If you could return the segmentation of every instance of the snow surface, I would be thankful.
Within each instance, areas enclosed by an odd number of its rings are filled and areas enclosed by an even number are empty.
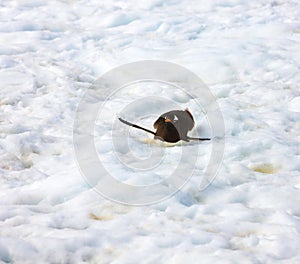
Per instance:
[[[200,1],[192,0],[114,1],[80,0],[76,1],[17,0],[0,2],[0,189],[0,263],[265,263],[300,263],[300,77],[299,72],[300,50],[300,4],[297,0],[253,1],[232,0]],[[212,185],[200,192],[198,177],[193,177],[181,191],[168,200],[149,206],[135,207],[116,204],[101,197],[83,180],[75,161],[72,140],[73,122],[77,106],[86,89],[102,74],[122,64],[146,59],[157,59],[173,62],[192,70],[208,85],[215,96],[223,114],[226,128],[225,151],[222,167]],[[104,138],[97,138],[99,154],[120,180],[135,184],[150,184],[160,180],[167,172],[162,170],[143,179],[120,173],[108,154],[110,147],[105,131]],[[131,129],[129,140],[135,155],[146,155],[149,136]],[[108,103],[119,109],[141,93],[133,91],[132,97],[123,96]],[[205,142],[200,154],[204,161],[211,145]],[[174,156],[179,147],[158,146]],[[199,126],[204,117],[196,109],[192,109]],[[185,98],[176,96],[183,109],[191,102]],[[115,111],[107,112],[107,119],[115,119]],[[154,117],[140,121],[145,125]]]

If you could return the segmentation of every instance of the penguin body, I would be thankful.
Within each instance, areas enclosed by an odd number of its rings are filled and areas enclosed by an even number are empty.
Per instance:
[[[156,130],[154,139],[159,139],[163,141],[174,143],[180,140],[189,141],[187,134],[194,126],[194,118],[187,108],[185,111],[179,110],[175,110],[167,112],[161,115],[155,122],[153,126]]]

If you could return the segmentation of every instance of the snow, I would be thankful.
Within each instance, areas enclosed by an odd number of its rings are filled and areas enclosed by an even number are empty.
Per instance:
[[[242,263],[300,263],[300,115],[299,63],[300,59],[300,7],[297,1],[243,1],[239,0],[189,1],[166,0],[146,1],[105,1],[87,0],[73,1],[20,0],[0,2],[0,258],[1,263]],[[172,175],[177,163],[184,158],[180,173],[189,180],[175,195],[147,206],[132,206],[116,203],[100,195],[93,187],[97,187],[97,176],[92,184],[82,176],[75,154],[73,142],[73,129],[77,108],[89,87],[104,74],[124,64],[142,60],[155,60],[173,62],[193,72],[202,79],[216,99],[222,113],[225,124],[225,153],[217,175],[209,186],[201,189],[201,176],[209,161],[213,142],[167,144],[153,140],[151,135],[116,122],[119,114],[150,129],[158,116],[174,107],[182,109],[189,108],[197,121],[191,136],[212,136],[212,127],[204,112],[210,102],[199,107],[197,99],[163,82],[144,82],[131,84],[111,95],[97,116],[94,132],[97,154],[105,169],[109,170],[115,180],[140,188],[161,183]],[[170,191],[161,184],[156,193],[147,193],[151,199]],[[104,102],[104,92],[89,98],[91,104]],[[196,164],[186,156],[180,157],[182,151],[197,159]],[[86,129],[84,122],[78,130]],[[195,164],[195,174],[190,173]]]

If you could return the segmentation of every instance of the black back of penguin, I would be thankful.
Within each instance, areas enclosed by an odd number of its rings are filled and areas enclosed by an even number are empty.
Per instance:
[[[188,141],[187,133],[194,127],[194,120],[192,115],[187,109],[183,111],[181,110],[175,110],[167,112],[163,114],[155,121],[154,126],[156,130],[155,138],[168,142],[172,142],[173,143],[182,140]]]

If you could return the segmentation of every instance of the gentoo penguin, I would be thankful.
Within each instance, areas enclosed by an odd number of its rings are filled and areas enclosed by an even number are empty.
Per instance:
[[[119,117],[119,120],[125,124],[145,131],[154,135],[154,138],[159,140],[168,142],[175,143],[181,140],[186,141],[193,140],[197,140],[201,141],[206,140],[211,140],[208,138],[198,138],[190,137],[186,134],[193,128],[195,123],[192,115],[188,109],[183,110],[174,110],[167,112],[163,114],[155,121],[153,125],[156,130],[156,132],[147,129],[137,125],[129,122]]]

